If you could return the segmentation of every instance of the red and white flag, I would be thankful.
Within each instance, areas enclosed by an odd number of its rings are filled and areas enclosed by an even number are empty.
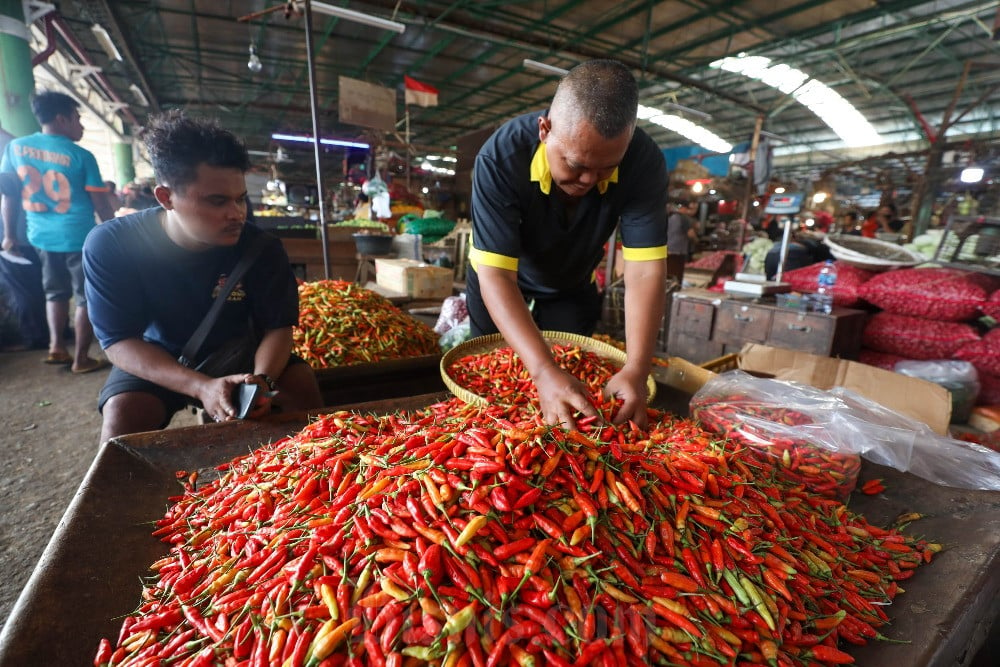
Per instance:
[[[412,104],[423,107],[438,106],[438,90],[434,87],[416,80],[404,74],[405,94],[405,104]]]

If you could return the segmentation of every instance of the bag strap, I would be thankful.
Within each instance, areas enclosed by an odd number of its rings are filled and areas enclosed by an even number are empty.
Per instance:
[[[258,235],[251,242],[238,262],[235,266],[217,295],[211,307],[199,325],[185,345],[178,360],[183,366],[192,367],[199,351],[218,318],[223,306],[236,285],[263,250],[264,235]]]

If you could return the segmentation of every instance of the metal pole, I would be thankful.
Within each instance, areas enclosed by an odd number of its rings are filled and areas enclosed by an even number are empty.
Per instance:
[[[757,116],[751,142],[749,156],[749,168],[747,171],[747,176],[748,182],[743,204],[742,217],[745,222],[748,218],[754,195],[754,178],[756,154],[759,144],[764,118],[763,113]],[[741,243],[740,248],[742,248],[743,238],[741,238]]]
[[[331,277],[330,263],[325,215],[325,200],[323,188],[321,160],[321,140],[318,116],[318,107],[312,33],[312,13],[310,0],[304,0],[304,16],[308,73],[314,150],[317,196],[319,208],[319,221],[324,271],[324,276],[328,281]]]
[[[789,216],[785,221],[785,225],[780,248],[779,261],[775,278],[775,282],[781,282],[783,275],[784,267],[788,251],[792,225],[792,221]]]
[[[405,130],[406,152],[406,183],[407,191],[410,191],[411,187],[411,169],[412,171],[411,160],[410,131],[409,115],[408,104],[405,107]]]

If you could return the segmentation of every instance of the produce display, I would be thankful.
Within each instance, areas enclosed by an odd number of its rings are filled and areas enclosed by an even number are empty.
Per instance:
[[[774,245],[774,242],[766,236],[758,236],[744,245],[742,251],[745,256],[750,259],[745,269],[746,273],[759,274],[765,274],[765,261],[768,253]]]
[[[993,329],[985,334],[981,340],[962,345],[954,354],[954,358],[970,362],[983,374],[994,375],[1000,375],[1000,329]]]
[[[996,290],[991,295],[981,307],[984,314],[991,317],[995,320],[1000,321],[1000,289]]]
[[[306,360],[315,368],[325,368],[434,354],[438,354],[438,336],[429,326],[403,312],[382,296],[351,282],[339,280],[326,280],[299,284],[300,317],[298,326],[294,328],[294,353]]]
[[[835,262],[837,274],[837,279],[833,294],[834,305],[844,307],[854,307],[862,301],[861,292],[862,286],[876,274],[843,262]],[[819,273],[825,267],[825,262],[819,262],[811,265],[783,273],[782,280],[790,284],[793,290],[804,292],[816,292]]]
[[[921,268],[892,271],[881,274],[868,281],[861,287],[860,294],[865,300],[891,313],[935,320],[960,321],[976,317],[991,292],[996,289],[996,280],[987,275],[946,268]],[[838,278],[837,290],[841,286]]]
[[[367,219],[356,218],[356,219],[345,220],[329,226],[335,228],[352,228],[371,229],[387,233],[391,231],[389,225],[383,222]]]
[[[605,334],[594,334],[592,337],[596,340],[606,343],[622,351],[626,351],[626,345],[625,343]],[[669,366],[669,361],[660,357],[652,356],[651,361],[654,366],[658,366],[665,367]]]
[[[879,638],[885,610],[907,579],[941,547],[869,523],[840,504],[777,475],[774,458],[651,409],[649,431],[610,425],[616,404],[597,403],[602,417],[580,419],[575,431],[543,426],[537,413],[512,405],[477,408],[453,399],[413,413],[378,416],[340,412],[321,418],[298,433],[220,466],[220,478],[198,487],[196,476],[178,472],[185,486],[153,533],[171,546],[168,555],[153,564],[138,609],[124,619],[118,641],[101,640],[94,663],[101,665],[487,665],[834,665],[854,662],[838,642],[861,644]]]
[[[400,218],[397,226],[400,231],[404,233],[421,234],[424,243],[435,243],[447,235],[456,226],[456,222],[443,218],[438,215],[427,215],[427,211],[422,215],[411,213],[404,215]]]
[[[977,399],[977,405],[1000,405],[1000,375],[984,373],[980,373],[979,378],[981,387],[979,395]]]
[[[865,347],[876,351],[894,354],[911,359],[931,360],[938,359],[948,359],[962,346],[979,340],[979,335],[974,328],[967,324],[951,322],[942,322],[882,312],[871,317],[862,334],[862,342]]]
[[[904,248],[918,252],[929,260],[933,259],[944,235],[944,229],[931,229],[913,238],[912,242],[904,244]],[[963,260],[974,260],[978,259],[974,251],[979,237],[978,235],[972,235],[966,241],[956,259]],[[958,249],[959,239],[956,234],[949,234],[942,249],[941,259],[947,261],[951,260],[953,253]]]
[[[696,260],[686,263],[685,268],[710,270],[714,271],[721,268],[729,255],[735,255],[740,260],[740,254],[732,251],[714,251],[703,255]]]
[[[476,395],[498,403],[525,406],[537,402],[537,389],[521,359],[510,347],[502,347],[494,351],[467,355],[456,359],[446,370],[450,378],[458,385]],[[554,344],[551,349],[555,363],[575,377],[579,378],[592,393],[600,393],[604,386],[619,369],[597,354],[572,345]]]

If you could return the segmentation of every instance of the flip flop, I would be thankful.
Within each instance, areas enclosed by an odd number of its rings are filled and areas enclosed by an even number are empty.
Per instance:
[[[72,356],[66,352],[50,352],[44,360],[43,358],[43,363],[51,365],[63,365],[72,364],[73,360]]]
[[[94,366],[89,366],[82,369],[71,369],[72,374],[83,374],[92,372],[109,367],[111,364],[105,359],[95,360]]]

